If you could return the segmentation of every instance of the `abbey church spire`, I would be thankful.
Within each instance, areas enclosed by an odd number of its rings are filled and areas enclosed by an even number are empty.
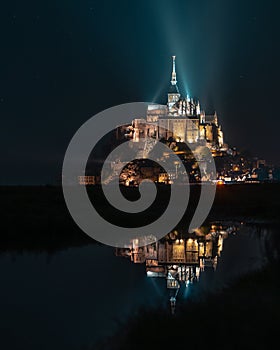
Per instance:
[[[177,86],[176,70],[176,66],[175,61],[176,55],[172,56],[172,66],[171,83],[168,93],[168,108],[171,109],[176,102],[180,99],[180,95],[179,90]]]
[[[173,63],[172,68],[173,66],[172,72],[171,83],[172,85],[176,85],[177,84],[176,75],[176,66],[175,62],[176,56],[172,56]]]

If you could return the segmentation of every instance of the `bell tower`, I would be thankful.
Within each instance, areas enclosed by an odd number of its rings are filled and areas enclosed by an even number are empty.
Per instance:
[[[174,104],[179,100],[180,96],[179,90],[177,86],[176,69],[176,64],[175,62],[176,56],[172,56],[172,67],[171,84],[168,93],[168,109],[171,109]]]
[[[175,62],[176,56],[172,56],[172,74],[171,83],[172,85],[176,85],[177,84],[176,75],[176,66]]]

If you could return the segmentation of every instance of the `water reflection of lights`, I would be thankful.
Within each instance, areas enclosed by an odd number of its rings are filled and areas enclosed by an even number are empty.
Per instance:
[[[164,238],[156,242],[152,236],[148,236],[141,239],[134,239],[128,248],[116,248],[116,255],[130,257],[131,261],[135,263],[145,263],[147,277],[153,280],[156,278],[166,278],[166,287],[169,291],[170,297],[171,310],[174,314],[178,291],[183,287],[185,289],[181,293],[185,299],[189,292],[189,287],[193,284],[199,281],[201,273],[207,268],[216,269],[223,247],[223,241],[232,233],[234,234],[239,228],[238,226],[218,223],[213,223],[208,229],[204,227],[191,234],[190,233],[174,231],[170,233]],[[157,286],[156,290],[159,295],[162,295]]]

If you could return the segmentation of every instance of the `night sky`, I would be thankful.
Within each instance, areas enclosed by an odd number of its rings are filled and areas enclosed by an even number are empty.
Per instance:
[[[60,178],[63,158],[67,146],[75,131],[92,115],[114,105],[128,102],[141,101],[166,102],[164,95],[169,84],[171,72],[171,55],[176,55],[178,84],[182,94],[186,92],[200,99],[202,107],[207,112],[217,111],[225,136],[225,142],[272,162],[279,163],[279,132],[280,128],[279,101],[279,64],[280,60],[279,37],[279,15],[276,1],[173,0],[105,1],[58,0],[39,1],[34,0],[1,3],[0,20],[1,33],[0,80],[1,151],[1,167],[0,184],[39,184],[54,183]]]

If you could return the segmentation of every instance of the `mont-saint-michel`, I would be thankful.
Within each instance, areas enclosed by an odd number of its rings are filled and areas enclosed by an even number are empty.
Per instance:
[[[226,138],[222,129],[221,119],[216,111],[209,113],[203,109],[198,98],[191,97],[187,92],[181,92],[178,86],[176,67],[176,56],[172,56],[171,77],[165,103],[161,104],[154,103],[148,105],[146,115],[140,118],[133,118],[130,124],[117,126],[113,137],[112,146],[114,147],[118,144],[129,140],[135,143],[141,143],[139,157],[142,161],[136,160],[132,162],[116,160],[111,164],[112,171],[103,182],[107,184],[119,177],[120,183],[126,186],[138,186],[142,180],[148,178],[156,183],[171,184],[183,170],[187,170],[190,183],[212,182],[220,185],[225,184],[236,184],[253,183],[280,182],[280,168],[272,164],[268,164],[265,159],[250,155],[225,142]],[[162,142],[170,148],[181,160],[183,167],[178,163],[175,170],[166,172],[163,168],[151,163],[149,159],[149,154],[153,149],[154,144],[153,140]],[[193,150],[203,154],[202,146],[208,148],[215,162],[216,172],[215,178],[211,178],[207,172],[201,171],[202,162],[199,163],[194,154]],[[89,167],[85,175],[79,175],[77,181],[82,185],[91,185],[100,183],[100,175]]]

